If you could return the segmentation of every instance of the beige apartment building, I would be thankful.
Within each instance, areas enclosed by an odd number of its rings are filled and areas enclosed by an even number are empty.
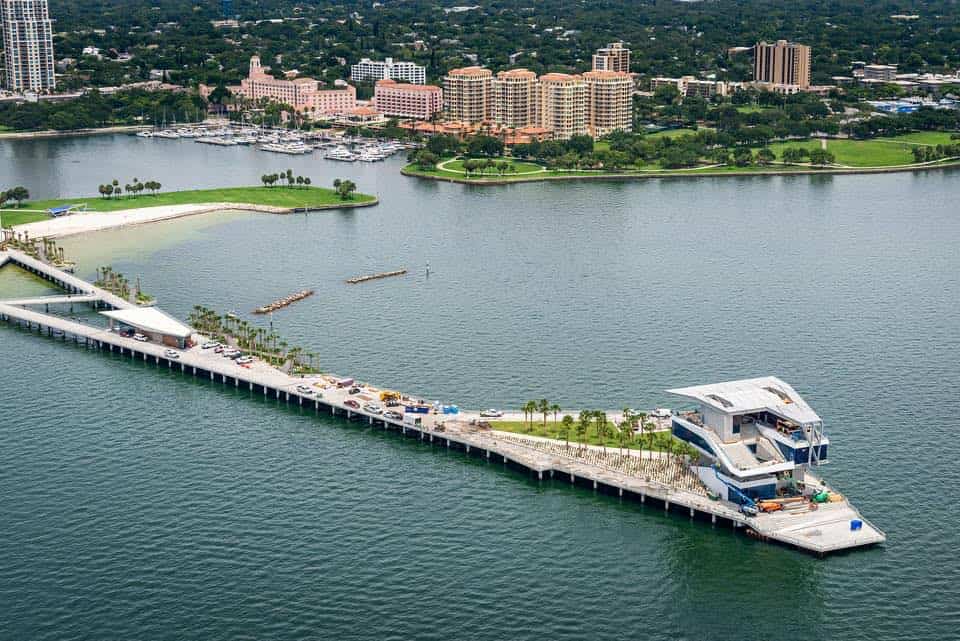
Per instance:
[[[783,40],[779,40],[775,43],[758,42],[753,48],[754,60],[754,82],[763,84],[786,87],[795,87],[799,89],[805,89],[810,86],[811,68],[811,50],[809,46],[790,42]]]
[[[489,69],[477,66],[452,69],[443,79],[443,91],[444,105],[448,118],[468,123],[482,122],[490,119],[492,114],[491,90],[493,75]]]
[[[507,127],[516,128],[539,125],[539,86],[538,79],[535,73],[526,69],[514,69],[499,72],[492,82],[492,120],[496,123]]]
[[[566,140],[575,135],[583,135],[588,133],[587,125],[589,121],[588,104],[588,87],[582,76],[559,73],[549,73],[539,77],[541,126],[551,130],[553,139]]]
[[[524,69],[500,71],[495,78],[489,70],[478,66],[451,70],[444,79],[444,103],[447,119],[471,125],[485,122],[516,130],[532,127],[550,131],[549,138],[564,140],[576,135],[602,136],[616,130],[630,131],[632,127],[632,110],[633,80],[627,72],[593,71],[580,75],[549,73],[538,78],[534,72]]]
[[[588,127],[589,133],[594,137],[601,137],[618,130],[627,132],[632,131],[632,112],[633,80],[629,73],[612,71],[591,71],[583,74],[583,79],[587,87],[588,112],[589,116]]]
[[[629,73],[630,69],[630,60],[631,50],[626,48],[622,42],[609,43],[605,48],[601,48],[593,55],[592,66],[592,71],[609,71]]]

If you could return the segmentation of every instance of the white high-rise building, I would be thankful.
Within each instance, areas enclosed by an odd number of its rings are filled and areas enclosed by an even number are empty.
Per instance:
[[[365,57],[358,63],[351,66],[351,78],[354,82],[375,81],[387,79],[396,81],[400,83],[417,84],[425,84],[426,76],[424,67],[411,62],[395,61],[389,57],[382,61],[373,61]]]
[[[5,84],[8,89],[18,92],[29,92],[44,93],[55,89],[54,58],[52,39],[52,24],[49,14],[47,0],[0,0],[0,24],[5,55]]]

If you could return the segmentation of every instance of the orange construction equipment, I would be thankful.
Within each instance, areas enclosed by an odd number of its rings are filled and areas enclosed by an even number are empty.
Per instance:
[[[778,511],[783,509],[783,505],[781,503],[774,501],[761,501],[757,504],[759,509],[765,512],[773,512]]]

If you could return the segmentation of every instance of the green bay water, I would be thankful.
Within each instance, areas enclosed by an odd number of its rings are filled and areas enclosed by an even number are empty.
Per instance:
[[[960,304],[958,173],[532,184],[485,188],[422,182],[397,175],[403,161],[357,165],[168,141],[107,137],[0,143],[0,173],[43,198],[88,193],[109,178],[155,178],[170,188],[248,184],[288,166],[322,184],[344,176],[383,199],[377,208],[285,216],[221,213],[67,239],[65,244],[87,278],[103,263],[140,279],[164,309],[184,318],[197,303],[249,317],[252,308],[308,286],[317,293],[272,317],[288,341],[319,351],[325,369],[467,407],[517,408],[528,399],[546,397],[569,409],[671,406],[664,388],[773,373],[792,383],[823,417],[834,446],[822,473],[890,537],[883,547],[818,559],[654,509],[527,476],[493,464],[145,365],[0,326],[0,364],[5,374],[0,438],[0,637],[19,639],[811,639],[952,638],[960,615],[957,533]],[[5,268],[0,276],[1,295],[44,293],[46,285]],[[408,276],[348,287],[346,277],[402,267]]]

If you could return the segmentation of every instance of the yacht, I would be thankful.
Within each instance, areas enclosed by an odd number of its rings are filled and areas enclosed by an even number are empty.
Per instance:
[[[346,147],[338,146],[327,152],[324,156],[326,159],[350,162],[357,160],[357,156],[347,149]]]

